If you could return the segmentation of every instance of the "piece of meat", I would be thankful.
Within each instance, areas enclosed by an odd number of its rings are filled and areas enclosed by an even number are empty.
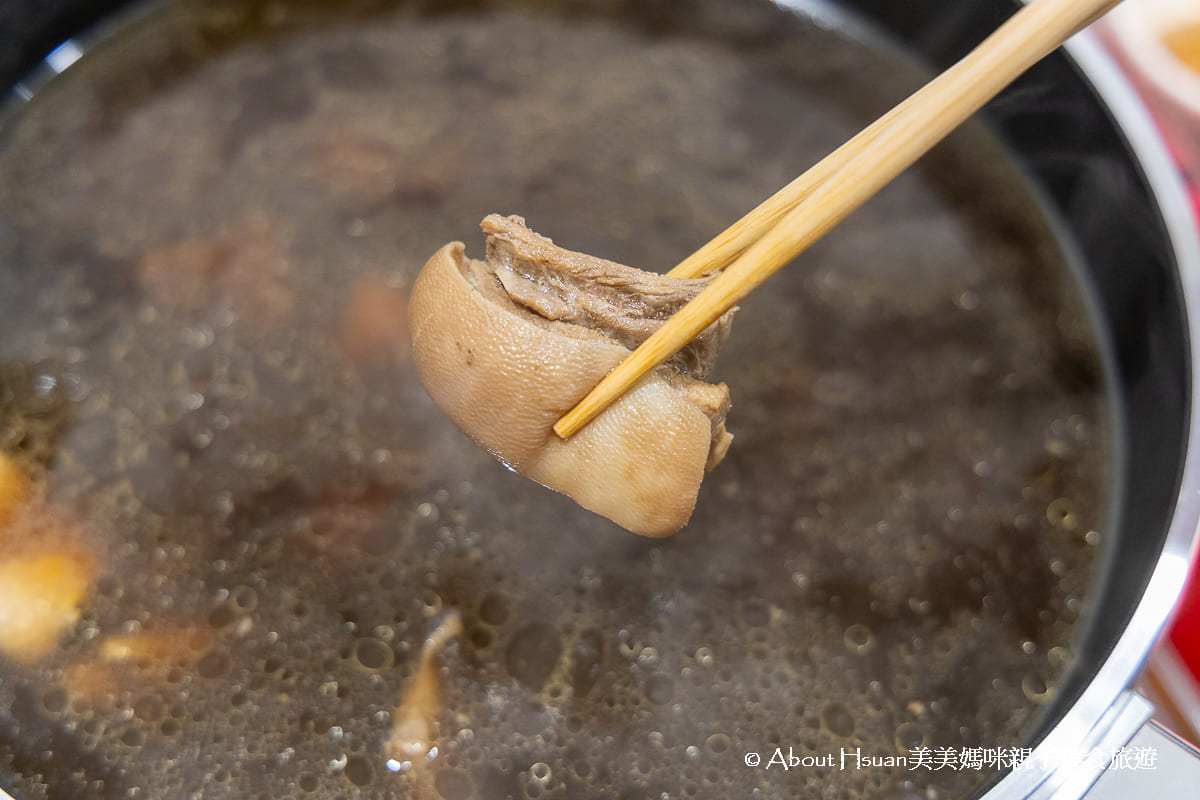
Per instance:
[[[475,282],[478,287],[486,287],[488,274],[497,278],[510,299],[548,320],[567,322],[597,330],[629,349],[635,349],[677,311],[687,304],[709,283],[711,279],[677,279],[559,248],[552,241],[529,230],[521,218],[490,215],[480,225],[487,237],[486,262]],[[732,314],[726,314],[665,363],[696,378],[706,377],[729,330]]]
[[[292,265],[287,256],[284,234],[279,227],[264,217],[254,216],[215,237],[184,239],[146,253],[135,266],[141,284],[155,301],[177,306],[203,307],[218,300],[226,300],[235,312],[270,325],[282,324],[291,317],[295,306],[295,290],[292,284]]]
[[[528,230],[521,218],[490,215],[481,224],[487,236],[487,261],[468,260],[462,243],[447,244],[428,261],[413,286],[409,305],[414,358],[426,390],[455,423],[505,464],[633,532],[655,538],[675,533],[690,518],[703,475],[723,457],[732,439],[723,425],[730,406],[728,387],[702,382],[729,328],[729,313],[669,361],[648,374],[620,399],[570,440],[561,440],[551,426],[664,321],[705,287],[710,279],[673,279],[569,251]]]
[[[67,550],[47,550],[43,552],[35,551],[0,558],[0,652],[18,661],[33,662],[50,652],[62,637],[79,619],[81,606],[95,572],[94,562],[86,552]]]
[[[82,659],[67,665],[63,671],[61,684],[74,700],[95,708],[112,708],[122,696],[137,691],[152,691],[168,684],[170,673],[182,667],[195,669],[197,663],[214,648],[214,635],[197,625],[165,627],[125,634],[110,634],[99,638],[98,647],[89,649]]]
[[[441,707],[436,659],[449,642],[462,633],[461,616],[456,612],[451,612],[426,639],[422,648],[416,672],[393,715],[393,727],[383,751],[396,765],[396,771],[407,771],[403,766],[406,762],[410,765],[423,763],[439,738],[436,729],[437,720],[441,714]]]
[[[358,281],[352,286],[343,316],[339,338],[339,343],[343,352],[357,364],[388,363],[409,352],[408,293],[406,289],[395,287],[378,277],[369,277]]]

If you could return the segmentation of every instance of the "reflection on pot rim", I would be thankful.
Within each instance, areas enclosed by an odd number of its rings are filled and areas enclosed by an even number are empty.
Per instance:
[[[1079,785],[1079,776],[1057,768],[1051,754],[1075,747],[1117,747],[1124,745],[1149,716],[1150,708],[1130,688],[1166,624],[1184,586],[1193,553],[1197,546],[1200,520],[1200,403],[1197,393],[1195,366],[1189,373],[1189,416],[1186,460],[1180,480],[1175,508],[1158,562],[1131,619],[1085,691],[1034,750],[1034,768],[1010,773],[986,794],[989,800],[1013,800],[1048,797],[1066,784],[1085,791],[1091,780]],[[1200,347],[1200,236],[1181,179],[1155,126],[1131,85],[1090,32],[1083,32],[1064,46],[1120,125],[1159,204],[1176,257],[1189,326],[1190,361]]]

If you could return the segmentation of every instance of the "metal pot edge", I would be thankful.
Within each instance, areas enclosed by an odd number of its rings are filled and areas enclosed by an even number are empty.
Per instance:
[[[1143,171],[1163,218],[1176,259],[1188,327],[1188,365],[1189,417],[1185,460],[1170,526],[1155,568],[1129,622],[1084,692],[1037,746],[1022,768],[1011,771],[982,795],[987,800],[1031,800],[1035,798],[1077,797],[1092,781],[1080,782],[1075,770],[1054,762],[1056,754],[1110,744],[1123,745],[1144,720],[1143,704],[1129,709],[1130,687],[1169,620],[1186,581],[1190,562],[1197,548],[1200,511],[1200,399],[1197,394],[1195,359],[1200,350],[1200,230],[1192,213],[1181,178],[1146,107],[1124,75],[1093,34],[1084,31],[1063,46],[1117,122]]]

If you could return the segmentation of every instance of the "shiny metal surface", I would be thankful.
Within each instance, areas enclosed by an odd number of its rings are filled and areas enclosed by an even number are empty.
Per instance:
[[[985,796],[991,800],[1074,797],[1081,788],[1070,770],[1053,768],[1053,754],[1074,747],[1098,747],[1133,733],[1110,710],[1117,708],[1163,629],[1184,585],[1200,519],[1200,466],[1197,462],[1197,398],[1194,369],[1189,377],[1191,384],[1188,452],[1171,526],[1156,567],[1133,616],[1085,692],[1033,752],[1034,767],[1010,773]],[[1183,184],[1146,109],[1119,69],[1090,34],[1076,36],[1066,47],[1124,131],[1145,172],[1145,176],[1159,202],[1176,254],[1189,321],[1200,312],[1200,237],[1184,193]],[[1189,332],[1192,353],[1200,352],[1200,336],[1194,323]],[[1044,758],[1049,762],[1044,769],[1037,763]]]
[[[1193,794],[1200,785],[1200,751],[1155,723],[1149,723],[1138,731],[1127,746],[1148,751],[1154,758],[1153,769],[1109,769],[1099,778],[1086,795],[1087,800],[1123,800],[1137,793],[1152,792],[1161,797],[1182,798]]]

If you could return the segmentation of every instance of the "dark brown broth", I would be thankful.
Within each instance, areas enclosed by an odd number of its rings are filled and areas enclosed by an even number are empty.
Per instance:
[[[101,564],[78,625],[34,667],[0,657],[0,783],[20,797],[393,797],[648,797],[811,796],[963,794],[997,773],[896,768],[747,768],[746,751],[823,755],[846,747],[876,758],[904,754],[903,745],[1009,747],[1021,743],[1064,670],[1092,568],[1105,497],[1109,443],[1100,373],[1082,305],[1061,253],[1004,153],[978,128],[959,134],[743,304],[715,376],[732,385],[734,449],[704,485],[692,524],[670,541],[643,541],[506,471],[452,427],[423,393],[405,351],[402,298],[425,257],[452,238],[481,255],[477,223],[488,212],[518,213],[564,246],[663,270],[870,120],[922,78],[907,63],[762,4],[675,4],[687,34],[668,34],[666,5],[602,5],[428,14],[404,7],[186,3],[167,6],[113,38],[9,118],[0,153],[0,425],[0,446],[36,477],[47,504],[69,518]],[[448,609],[460,612],[467,630],[443,655],[439,751],[432,763],[392,775],[382,748],[425,637]],[[134,666],[105,659],[105,642],[140,632],[165,635],[175,655]]]

